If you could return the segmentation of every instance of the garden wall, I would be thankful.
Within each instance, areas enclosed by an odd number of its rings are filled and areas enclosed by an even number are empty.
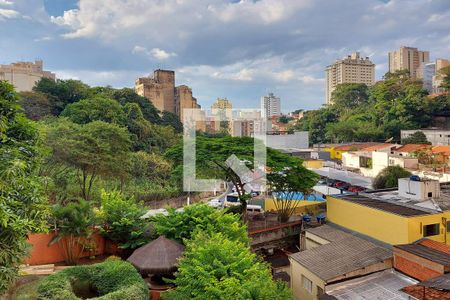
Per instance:
[[[58,243],[53,244],[52,246],[48,246],[49,242],[51,241],[55,234],[51,232],[47,234],[30,234],[28,240],[32,247],[30,251],[30,255],[28,257],[25,261],[25,263],[31,265],[50,264],[54,263],[63,262],[64,258],[62,246]],[[106,241],[100,234],[96,233],[92,235],[92,240],[96,246],[94,251],[90,252],[85,251],[81,257],[95,256],[105,254],[105,250],[108,246]]]

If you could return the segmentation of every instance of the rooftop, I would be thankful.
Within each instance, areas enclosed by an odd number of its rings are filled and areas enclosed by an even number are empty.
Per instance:
[[[380,210],[399,215],[407,217],[413,216],[426,215],[434,212],[425,208],[414,208],[413,205],[407,205],[404,203],[396,203],[393,201],[389,201],[386,199],[375,199],[377,198],[367,196],[362,193],[358,195],[345,195],[338,198],[348,201]],[[383,192],[392,194],[392,191]]]
[[[333,242],[341,240],[348,237],[352,236],[352,235],[348,233],[341,230],[336,229],[336,228],[326,224],[321,226],[306,229],[306,232],[310,233],[326,240],[330,242]]]
[[[403,288],[402,291],[418,299],[437,300],[450,299],[450,273],[448,273],[443,275],[424,281],[415,285],[411,285]]]
[[[409,153],[414,152],[418,150],[429,148],[433,147],[432,146],[427,144],[407,144],[405,145],[404,145],[399,148],[395,149],[396,152],[405,152]]]
[[[291,258],[323,280],[328,282],[341,279],[341,277],[351,272],[359,270],[375,264],[383,262],[392,258],[392,252],[386,249],[367,241],[354,236],[349,236],[341,238],[337,241],[308,250],[303,251],[290,255]]]
[[[450,266],[450,256],[447,245],[436,242],[426,239],[424,239],[412,244],[397,245],[393,247],[425,259],[445,266]],[[437,246],[434,244],[438,244]]]
[[[377,145],[379,145],[379,143],[375,143],[369,142],[367,143],[358,143],[348,144],[337,146],[333,149],[340,151],[345,151],[360,150],[364,149]]]
[[[385,299],[396,300],[403,299],[408,300],[409,298],[407,294],[401,291],[402,288],[416,283],[418,282],[409,277],[390,269],[354,279],[327,286],[327,297],[319,298],[322,300],[331,299],[343,300],[378,299]]]
[[[393,147],[397,146],[396,144],[386,143],[382,143],[380,144],[375,145],[365,148],[364,147],[364,151],[375,151],[379,150]]]

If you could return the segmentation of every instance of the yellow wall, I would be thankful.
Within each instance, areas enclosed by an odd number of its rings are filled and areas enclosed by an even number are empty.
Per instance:
[[[291,287],[293,295],[295,300],[316,300],[318,293],[318,286],[324,290],[325,290],[325,282],[298,263],[293,259],[289,257],[290,263],[291,273]],[[312,281],[312,294],[303,287],[302,275],[306,276],[310,280]]]
[[[419,239],[423,238],[423,233],[421,229],[424,225],[440,223],[440,234],[435,236],[430,236],[426,238],[450,244],[450,235],[446,233],[446,228],[442,223],[442,218],[445,217],[450,221],[450,212],[438,213],[429,215],[406,217],[390,213],[341,199],[327,196],[327,219],[331,222],[352,230],[363,234],[392,245],[412,243]]]
[[[307,212],[315,214],[318,210],[318,205],[322,203],[324,203],[324,201],[316,201],[294,200],[283,200],[286,201],[295,201],[297,206],[295,210],[294,215],[299,215]],[[265,199],[264,208],[265,211],[275,211],[277,210],[275,204],[276,200],[272,199]]]
[[[307,168],[316,169],[318,169],[324,167],[324,163],[326,163],[322,160],[304,160],[303,162],[303,166]]]
[[[330,157],[331,159],[335,159],[342,160],[342,153],[347,152],[349,151],[347,150],[336,150],[335,147],[325,147],[324,150],[325,151],[330,153]]]

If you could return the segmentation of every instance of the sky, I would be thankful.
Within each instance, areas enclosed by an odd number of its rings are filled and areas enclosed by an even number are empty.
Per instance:
[[[260,97],[271,91],[280,97],[283,112],[318,108],[325,103],[325,67],[356,50],[376,63],[376,79],[380,79],[387,70],[387,52],[403,46],[411,46],[430,51],[431,58],[450,58],[450,0],[261,0],[257,1],[189,0],[0,0],[0,65],[43,58],[45,69],[54,71],[60,79],[77,78],[93,86],[133,87],[135,78],[149,75],[157,68],[176,70],[176,85],[188,84],[201,105],[208,108],[219,97],[227,97],[235,108],[259,108]]]

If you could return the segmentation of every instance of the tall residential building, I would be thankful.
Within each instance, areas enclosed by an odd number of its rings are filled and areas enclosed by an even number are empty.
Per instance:
[[[362,58],[359,52],[355,52],[340,60],[338,60],[333,64],[326,67],[326,104],[332,104],[331,96],[337,85],[345,83],[362,83],[370,86],[375,83],[375,65],[370,61],[368,57]]]
[[[423,88],[427,90],[430,94],[432,92],[433,84],[433,76],[435,76],[436,72],[436,63],[434,62],[428,62],[426,63],[422,63],[417,70],[416,73],[417,78],[422,80],[423,82]]]
[[[135,82],[135,89],[136,93],[147,98],[147,99],[151,101],[156,108],[161,111],[167,111],[176,114],[183,122],[183,109],[188,108],[200,108],[200,106],[197,102],[197,99],[193,97],[191,88],[185,85],[175,87],[175,72],[170,70],[163,70],[159,69],[154,71],[153,77],[144,77],[138,78]]]
[[[400,70],[407,70],[410,72],[411,78],[417,78],[417,70],[421,64],[429,62],[429,51],[420,51],[416,48],[402,46],[397,50],[388,53],[389,63],[389,72],[394,72]]]
[[[280,98],[275,96],[273,93],[269,93],[268,96],[265,96],[261,97],[261,105],[262,117],[265,118],[269,118],[279,116],[281,115],[281,105]]]
[[[43,70],[43,60],[37,60],[34,62],[19,62],[13,63],[9,65],[0,65],[0,80],[5,80],[9,82],[14,85],[17,91],[31,91],[37,82],[42,78],[48,78],[55,81],[56,77],[55,74],[48,71]]]
[[[212,104],[211,108],[212,110],[217,109],[232,109],[232,103],[226,98],[217,98],[217,100]]]
[[[444,92],[444,90],[441,86],[445,75],[441,72],[443,68],[448,67],[450,66],[450,61],[445,59],[436,59],[435,64],[435,69],[436,71],[432,79],[432,92],[435,93],[440,93]]]

